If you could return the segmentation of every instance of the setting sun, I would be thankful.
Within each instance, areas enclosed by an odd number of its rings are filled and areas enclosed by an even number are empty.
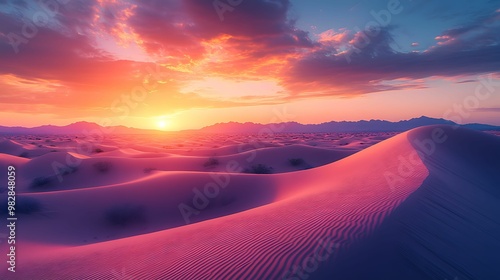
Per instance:
[[[157,123],[157,127],[161,129],[165,129],[169,124],[170,123],[166,120],[162,119],[163,120],[159,120]]]

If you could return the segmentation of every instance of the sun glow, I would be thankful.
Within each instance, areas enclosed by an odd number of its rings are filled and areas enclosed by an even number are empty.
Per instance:
[[[160,129],[166,129],[169,125],[170,124],[169,121],[165,120],[166,119],[162,119],[158,121],[157,122],[157,127]]]

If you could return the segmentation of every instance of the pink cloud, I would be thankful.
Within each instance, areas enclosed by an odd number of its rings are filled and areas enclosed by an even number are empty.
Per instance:
[[[328,30],[324,32],[323,32],[318,35],[319,39],[318,41],[322,43],[325,43],[330,42],[339,44],[348,42],[348,38],[349,34],[348,30],[344,29],[342,29],[338,30],[341,32],[336,32],[335,30],[331,29]]]

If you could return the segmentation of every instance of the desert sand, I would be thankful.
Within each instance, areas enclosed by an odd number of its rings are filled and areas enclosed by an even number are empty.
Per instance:
[[[0,141],[0,166],[14,165],[17,169],[18,215],[17,244],[18,265],[16,274],[8,274],[4,261],[0,275],[1,279],[493,279],[499,275],[500,225],[500,138],[495,135],[449,126],[427,126],[402,133],[338,134],[280,134],[268,139],[239,135],[129,137],[109,135],[103,139],[88,139],[77,136],[5,136]],[[2,241],[1,249],[7,251],[6,243]],[[0,180],[6,181],[6,175],[1,173]]]

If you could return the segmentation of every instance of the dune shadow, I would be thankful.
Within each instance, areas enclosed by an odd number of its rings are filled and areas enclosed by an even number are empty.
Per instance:
[[[376,231],[367,238],[359,241],[349,248],[323,264],[310,279],[401,279],[409,280],[432,279],[496,279],[500,273],[500,237],[500,138],[480,132],[449,126],[430,126],[409,131],[408,139],[416,150],[429,171],[429,175],[418,189],[414,192],[385,219]]]

